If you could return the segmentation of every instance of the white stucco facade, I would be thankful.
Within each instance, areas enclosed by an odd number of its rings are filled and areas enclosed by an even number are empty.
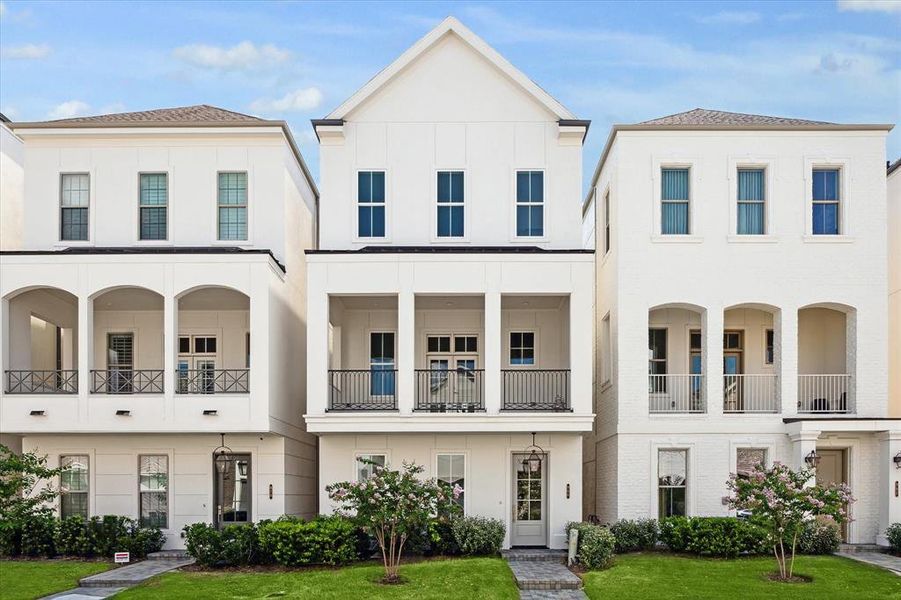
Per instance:
[[[893,491],[898,472],[891,459],[901,448],[901,423],[888,418],[887,251],[884,170],[884,126],[782,127],[660,127],[636,125],[614,128],[593,181],[585,214],[596,221],[597,335],[597,432],[585,437],[585,512],[606,520],[664,515],[658,459],[669,450],[679,451],[685,499],[676,512],[692,515],[728,515],[729,509],[721,501],[739,449],[764,449],[767,462],[780,461],[800,468],[812,449],[840,462],[828,476],[849,483],[858,499],[845,538],[852,543],[884,543],[883,529],[901,518],[901,502]],[[811,224],[813,171],[826,168],[839,171],[839,235],[816,235]],[[765,186],[764,229],[753,236],[737,232],[737,173],[742,169],[760,169]],[[661,173],[667,169],[687,169],[688,223],[684,234],[667,236],[662,230]],[[819,465],[820,476],[827,477],[827,464]]]
[[[888,244],[889,252],[888,269],[889,315],[888,319],[889,329],[889,395],[890,399],[889,410],[892,416],[901,417],[901,169],[898,168],[901,162],[896,161],[888,174],[887,181],[888,207]]]
[[[120,514],[137,518],[152,510],[155,520],[163,515],[168,547],[182,547],[181,528],[193,522],[257,520],[287,514],[316,515],[316,438],[305,431],[306,267],[302,249],[314,247],[318,193],[286,129],[279,122],[158,124],[124,125],[113,118],[108,126],[73,124],[11,124],[23,142],[24,200],[20,241],[0,255],[0,280],[3,387],[0,397],[0,431],[22,449],[47,455],[52,465],[66,456],[87,464],[87,515]],[[86,174],[86,240],[66,240],[60,223],[65,205],[64,174]],[[163,239],[144,240],[141,218],[142,177],[146,173],[165,176]],[[144,456],[165,467],[167,504],[142,511],[139,483]],[[234,479],[218,487],[212,454],[223,442],[236,455]],[[247,230],[224,240],[219,211],[237,203]],[[224,206],[221,173],[240,174],[239,200]]]

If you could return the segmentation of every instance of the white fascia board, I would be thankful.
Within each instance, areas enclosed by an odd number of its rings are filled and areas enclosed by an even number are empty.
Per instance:
[[[541,431],[545,433],[560,432],[591,432],[595,414],[547,414],[485,415],[425,414],[388,414],[332,413],[324,415],[304,415],[307,431],[314,433],[386,433],[391,432],[414,433],[484,433]]]

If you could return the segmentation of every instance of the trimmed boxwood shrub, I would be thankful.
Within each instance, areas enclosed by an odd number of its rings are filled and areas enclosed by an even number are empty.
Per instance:
[[[897,555],[901,555],[901,523],[894,523],[888,527],[885,532],[886,537],[890,545],[891,552]]]
[[[769,552],[768,535],[765,529],[752,521],[729,517],[670,517],[660,521],[660,539],[671,551],[691,553],[703,556],[734,557],[744,554],[763,554]]]
[[[585,568],[591,570],[604,569],[613,563],[616,541],[614,535],[605,527],[582,522],[571,522],[566,525],[567,538],[572,530],[578,530],[578,537],[576,559]]]
[[[659,535],[658,522],[654,519],[642,519],[634,520],[622,519],[607,526],[614,536],[616,544],[615,549],[617,554],[650,550],[654,548],[657,542]]]
[[[263,521],[257,524],[239,524],[227,525],[220,529],[206,523],[197,523],[184,527],[187,552],[202,566],[209,567],[219,567],[240,566],[267,563],[269,556],[260,548],[259,537],[259,528],[270,522]]]
[[[461,517],[453,520],[451,527],[453,535],[460,552],[465,555],[494,555],[500,552],[506,532],[505,524],[499,519],[483,517]]]
[[[7,556],[52,557],[60,555],[74,557],[110,559],[114,552],[130,552],[133,558],[141,559],[151,552],[159,551],[165,543],[165,537],[159,529],[139,527],[134,520],[119,516],[93,517],[87,520],[79,516],[75,516],[60,520],[49,514],[37,513],[19,522],[5,522],[0,525],[0,552]]]
[[[798,539],[797,546],[797,551],[802,554],[817,555],[831,554],[838,551],[841,541],[841,528],[833,519],[826,517],[819,517],[805,524]]]
[[[357,547],[358,543],[357,530],[353,523],[344,517],[336,516],[320,516],[308,522],[297,520],[281,520],[261,525],[259,529],[259,543],[262,550],[273,557],[278,564],[285,566],[296,566],[314,564],[322,564],[335,565],[348,563],[358,558]]]

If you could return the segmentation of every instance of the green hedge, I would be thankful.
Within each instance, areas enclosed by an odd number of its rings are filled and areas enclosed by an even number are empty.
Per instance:
[[[633,520],[623,519],[610,524],[608,528],[615,538],[615,552],[619,554],[631,552],[645,551],[653,549],[656,545],[659,535],[658,522],[654,519],[643,519]]]
[[[0,522],[0,555],[9,556],[44,557],[67,556],[89,558],[111,558],[114,552],[130,552],[133,559],[144,558],[148,553],[161,550],[166,538],[159,529],[141,527],[133,520],[125,517],[111,515],[86,519],[76,516],[60,520],[50,514],[36,514],[20,522]]]
[[[582,522],[571,522],[566,525],[566,532],[568,538],[571,530],[578,530],[578,537],[576,559],[584,567],[591,570],[603,569],[611,565],[614,558],[616,540],[610,530],[605,527]]]
[[[744,555],[764,554],[770,552],[767,530],[750,520],[745,520],[732,517],[670,517],[660,521],[660,539],[672,552],[685,552],[704,556],[733,557]]]
[[[452,521],[451,528],[456,545],[461,553],[465,555],[494,555],[500,552],[506,532],[504,523],[500,519],[473,516],[456,518]]]
[[[894,523],[886,529],[885,534],[890,546],[891,552],[897,555],[901,555],[901,523]]]

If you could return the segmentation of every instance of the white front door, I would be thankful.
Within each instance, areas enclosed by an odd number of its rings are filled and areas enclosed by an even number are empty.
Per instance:
[[[523,464],[530,454],[513,453],[513,487],[512,491],[513,513],[511,532],[511,546],[530,546],[547,547],[547,504],[545,491],[547,486],[547,455],[542,455],[541,465],[535,470],[529,463]]]

